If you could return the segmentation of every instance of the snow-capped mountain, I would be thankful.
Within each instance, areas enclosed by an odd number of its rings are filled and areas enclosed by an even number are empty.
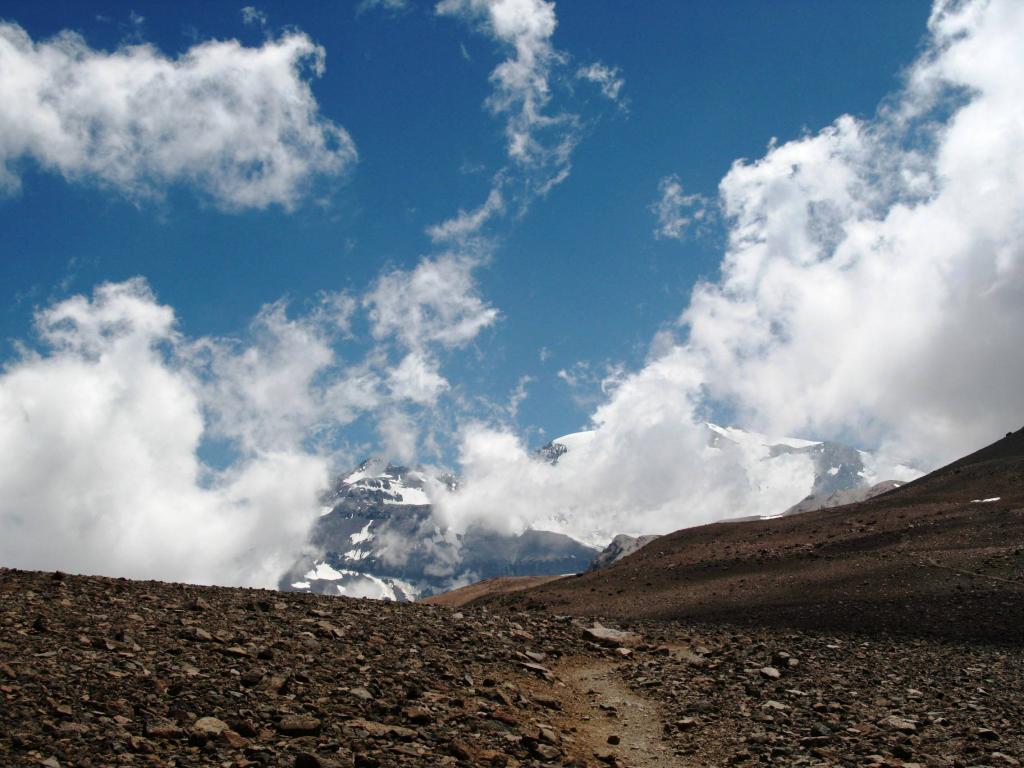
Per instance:
[[[317,554],[300,560],[281,580],[281,589],[408,601],[483,579],[511,575],[557,575],[584,570],[597,550],[562,534],[532,529],[517,535],[500,534],[474,526],[459,535],[439,527],[433,519],[428,487],[441,491],[455,491],[458,482],[453,475],[429,476],[422,470],[393,465],[380,459],[370,459],[339,480],[325,498],[322,513],[313,530],[310,545]]]
[[[486,578],[514,575],[556,575],[584,571],[619,531],[581,531],[568,514],[551,516],[518,535],[500,534],[477,524],[458,534],[437,524],[433,514],[430,495],[458,491],[458,479],[450,474],[435,476],[418,469],[393,465],[380,459],[371,459],[338,480],[324,499],[323,510],[309,541],[314,554],[298,562],[281,580],[281,589],[408,601]],[[707,423],[707,450],[711,455],[733,452],[743,455],[747,481],[765,501],[765,518],[864,499],[879,481],[873,455],[836,442],[780,438]],[[567,453],[584,449],[596,433],[584,431],[557,438],[535,452],[536,459],[557,467]],[[622,537],[598,558],[604,564],[618,559],[639,546]],[[731,518],[747,516],[751,511],[738,509]],[[903,467],[902,481],[913,476],[913,471]],[[634,535],[664,532],[627,531]]]
[[[538,457],[552,464],[557,464],[560,457],[571,450],[589,442],[593,437],[595,433],[592,431],[583,431],[565,435],[549,442],[537,451]]]

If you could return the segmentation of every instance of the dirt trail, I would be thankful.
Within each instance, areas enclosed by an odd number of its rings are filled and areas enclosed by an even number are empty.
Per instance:
[[[572,694],[566,702],[578,730],[578,744],[593,755],[608,755],[616,757],[626,768],[676,768],[682,764],[673,754],[671,746],[663,738],[663,722],[656,704],[633,693],[626,684],[616,677],[614,662],[584,658],[576,658],[563,663],[557,670],[558,677],[565,682]],[[620,740],[618,744],[608,744],[609,737],[616,737]]]

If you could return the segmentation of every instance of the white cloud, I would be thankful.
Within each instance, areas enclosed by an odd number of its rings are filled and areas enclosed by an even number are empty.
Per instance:
[[[841,439],[881,450],[871,469],[881,478],[902,472],[892,456],[930,468],[977,448],[1020,426],[1024,403],[1024,354],[1019,339],[1024,313],[1024,78],[1006,76],[1024,67],[1024,5],[1010,0],[937,4],[929,22],[930,40],[899,91],[871,121],[842,116],[818,133],[770,146],[762,159],[736,162],[719,187],[729,238],[718,281],[698,284],[680,320],[680,343],[660,332],[653,361],[621,380],[592,416],[595,435],[551,467],[531,459],[522,443],[507,431],[477,425],[465,429],[460,446],[465,478],[460,491],[445,502],[438,513],[460,525],[481,518],[499,527],[560,526],[574,532],[665,531],[738,514],[780,510],[803,490],[794,484],[800,467],[762,462],[743,452],[709,453],[702,423],[715,408],[733,414],[736,422],[765,433]]]
[[[439,374],[436,362],[420,352],[411,352],[404,357],[399,365],[390,372],[388,383],[393,397],[397,399],[406,399],[424,405],[429,405],[435,403],[439,395],[450,386],[447,380]]]
[[[557,378],[563,381],[569,387],[573,400],[582,408],[591,409],[606,399],[623,380],[626,374],[626,368],[620,363],[611,363],[607,362],[600,366],[594,365],[587,361],[578,361],[570,367],[559,369],[556,374]]]
[[[376,392],[376,379],[369,390],[364,386],[343,390],[354,396],[351,402],[341,402],[338,393],[347,379],[347,372],[337,371],[330,326],[322,324],[323,316],[318,313],[297,319],[288,318],[283,301],[263,308],[252,323],[247,340],[203,339],[195,343],[190,352],[193,367],[200,372],[204,400],[211,419],[210,430],[216,436],[237,441],[246,451],[294,450],[320,431],[335,428],[354,418],[358,412],[374,408],[382,399]],[[322,383],[323,375],[330,370],[332,374],[330,387]],[[357,370],[356,377],[365,384],[365,372]]]
[[[435,258],[424,258],[412,271],[396,270],[382,276],[365,298],[375,338],[395,337],[411,349],[417,350],[430,342],[449,348],[463,346],[496,321],[499,312],[482,301],[471,272],[479,264],[476,258],[444,254]]]
[[[654,232],[656,237],[680,240],[689,235],[694,226],[706,220],[707,216],[706,201],[704,197],[698,194],[686,195],[681,182],[675,174],[661,178],[658,187],[660,198],[650,207],[657,217],[657,225]]]
[[[409,9],[409,0],[360,0],[356,8],[356,14],[359,15],[368,11],[377,10],[392,14],[403,12]]]
[[[410,462],[416,457],[419,434],[416,422],[409,414],[398,409],[394,409],[384,413],[378,417],[376,424],[381,443],[387,455],[404,463]]]
[[[0,180],[0,190],[18,191],[24,164],[31,161],[70,180],[95,183],[116,190],[134,200],[160,197],[171,185],[189,185],[225,209],[264,208],[271,205],[296,206],[316,178],[338,176],[356,161],[356,149],[346,130],[321,115],[308,81],[324,71],[325,51],[297,31],[250,49],[234,41],[210,41],[197,45],[173,60],[150,45],[124,46],[113,52],[91,49],[81,37],[68,31],[38,43],[16,24],[0,22]]]
[[[723,203],[733,225],[720,284],[699,286],[682,321],[690,328],[689,354],[696,356],[712,395],[735,404],[741,417],[774,430],[854,433],[931,466],[986,443],[1016,425],[1024,408],[1024,361],[1017,331],[1024,326],[1024,142],[1024,80],[1004,76],[1024,64],[1024,9],[1016,2],[937,4],[930,20],[931,45],[909,73],[907,89],[872,122],[843,117],[818,134],[772,148],[760,162],[736,164],[721,184]]]
[[[625,81],[621,74],[619,68],[605,65],[600,62],[595,62],[589,65],[578,68],[576,77],[596,84],[606,98],[622,107],[624,103],[622,96],[622,91],[625,85]]]
[[[515,419],[518,414],[519,407],[527,398],[529,394],[527,390],[528,385],[534,382],[534,378],[528,375],[524,375],[519,378],[515,387],[511,393],[506,408],[506,412],[510,419]]]
[[[256,26],[266,29],[268,22],[268,18],[265,12],[253,6],[246,6],[241,9],[242,20],[244,24],[249,25]]]
[[[560,118],[544,115],[544,109],[550,99],[549,69],[561,56],[552,46],[551,39],[557,23],[553,3],[542,0],[443,0],[436,5],[437,14],[457,16],[481,25],[484,32],[510,49],[511,55],[493,70],[490,77],[495,89],[486,103],[493,113],[507,115],[506,132],[508,154],[518,163],[535,164],[547,153],[534,136],[536,129],[550,125]]]
[[[410,462],[422,442],[431,449],[436,435],[424,431],[448,386],[432,350],[463,346],[497,317],[480,299],[467,264],[452,257],[424,261],[411,272],[395,270],[382,277],[365,300],[346,294],[326,294],[307,312],[290,315],[284,301],[263,307],[241,338],[188,338],[177,330],[174,310],[158,302],[143,279],[100,285],[91,297],[74,296],[38,312],[36,320],[40,351],[25,350],[0,375],[0,562],[16,567],[45,568],[180,581],[271,586],[300,553],[319,510],[319,498],[339,460],[346,464],[344,427],[361,416],[373,420],[387,456]],[[368,354],[354,364],[340,357],[339,343],[350,339],[352,314],[368,310],[375,335]]]
[[[458,215],[437,225],[430,226],[426,232],[435,243],[454,242],[458,243],[474,237],[490,219],[504,211],[504,201],[500,188],[494,186],[491,190],[485,203],[473,211],[459,211]]]
[[[185,342],[175,330],[173,311],[157,303],[142,281],[100,286],[91,300],[77,296],[38,314],[39,334],[50,347],[45,354],[25,355],[0,374],[0,524],[0,558],[6,565],[217,583],[272,585],[304,540],[309,525],[316,516],[316,492],[327,480],[327,463],[320,457],[300,452],[269,451],[247,454],[224,472],[204,466],[197,453],[204,433],[203,405],[195,379],[173,352]]]
[[[460,211],[459,216],[427,230],[435,240],[452,239],[453,235],[465,238],[477,234],[489,220],[509,209],[521,214],[536,197],[542,197],[568,177],[571,169],[571,157],[584,132],[584,122],[579,115],[565,108],[557,108],[556,89],[572,81],[573,73],[567,70],[569,55],[554,46],[552,40],[557,24],[554,3],[546,0],[441,0],[436,6],[436,14],[461,18],[498,44],[507,54],[489,75],[493,88],[485,103],[491,113],[504,119],[506,151],[510,165],[497,173],[487,201],[473,212]],[[598,64],[579,70],[586,79],[608,77],[601,87],[617,94],[622,84],[616,85],[617,71]]]

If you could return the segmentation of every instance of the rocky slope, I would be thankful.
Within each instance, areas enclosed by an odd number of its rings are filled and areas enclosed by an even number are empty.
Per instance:
[[[561,578],[557,576],[518,576],[516,577],[501,577],[479,581],[472,584],[425,598],[419,602],[424,604],[445,606],[453,608],[459,608],[491,594],[505,594],[528,589]]]
[[[445,609],[352,599],[0,570],[0,766],[110,766],[360,766],[517,765],[558,759],[573,747],[549,725],[556,702],[544,693],[550,673],[541,664],[584,645],[579,629],[549,616],[523,617],[453,613]]]
[[[741,628],[713,625],[687,630],[679,623],[660,629],[648,624],[648,642],[656,647],[652,653],[636,654],[615,668],[615,676],[635,693],[657,702],[678,766],[718,765],[867,766],[878,768],[1017,766],[1024,757],[1024,732],[1018,727],[1024,712],[1024,650],[1019,642],[1002,646],[868,633],[794,632],[763,627]]]

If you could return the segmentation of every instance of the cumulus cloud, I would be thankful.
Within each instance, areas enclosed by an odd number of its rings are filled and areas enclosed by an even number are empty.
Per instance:
[[[444,501],[440,514],[460,525],[483,518],[498,527],[561,527],[575,532],[664,531],[739,514],[778,511],[806,490],[793,485],[806,472],[799,456],[779,465],[742,450],[710,452],[703,422],[711,412],[730,413],[737,423],[765,433],[839,439],[878,450],[872,469],[881,479],[899,472],[898,458],[928,469],[985,444],[1019,426],[1024,408],[1024,358],[1020,343],[1024,307],[1024,79],[1006,76],[1024,66],[1024,6],[1011,0],[957,3],[939,1],[930,16],[928,41],[900,90],[868,121],[844,115],[818,132],[784,143],[772,142],[762,159],[736,162],[720,184],[720,202],[729,234],[719,279],[698,284],[679,320],[678,343],[661,333],[650,363],[622,379],[591,416],[594,434],[551,466],[532,460],[522,443],[510,432],[478,424],[465,429],[460,446],[465,478],[460,491]]]
[[[203,404],[195,378],[176,353],[185,341],[176,330],[173,310],[158,303],[142,281],[100,286],[91,299],[79,295],[39,313],[37,321],[46,352],[25,355],[0,374],[0,557],[8,565],[234,584],[272,585],[290,557],[302,544],[315,512],[317,491],[327,480],[327,466],[322,458],[297,451],[251,451],[225,471],[214,471],[197,457],[204,430]]]
[[[303,33],[292,32],[252,49],[234,41],[210,41],[196,45],[177,58],[168,57],[149,44],[128,45],[111,52],[91,48],[80,35],[66,31],[46,41],[34,41],[19,25],[0,23],[0,185],[8,194],[20,188],[22,170],[30,162],[77,182],[87,182],[114,189],[133,200],[158,198],[174,185],[192,186],[205,198],[226,209],[264,208],[271,205],[293,208],[317,178],[339,176],[355,162],[358,153],[345,129],[322,116],[308,81],[324,72],[325,52]]]
[[[199,339],[188,349],[193,369],[201,373],[199,383],[210,419],[210,431],[216,437],[236,441],[246,450],[293,450],[322,433],[344,425],[366,410],[371,410],[381,402],[380,376],[360,366],[338,370],[331,323],[325,322],[327,316],[320,311],[296,318],[288,317],[286,303],[278,302],[262,309],[251,324],[246,339]]]
[[[758,162],[736,164],[720,185],[723,205],[732,225],[721,283],[699,285],[681,322],[690,330],[689,354],[697,357],[713,395],[737,406],[740,417],[772,429],[851,433],[868,442],[880,442],[931,467],[997,437],[1020,420],[1024,398],[1019,382],[1024,370],[1018,331],[1024,321],[1024,119],[1019,108],[1024,82],[1004,75],[1024,64],[1024,8],[1015,2],[937,3],[929,21],[930,45],[909,74],[906,89],[871,122],[844,116],[818,134],[774,147]]]
[[[707,200],[699,194],[685,194],[682,183],[675,174],[661,178],[658,186],[659,198],[651,207],[656,216],[657,224],[654,233],[657,238],[682,240],[691,233],[692,228],[707,219]]]
[[[481,299],[471,272],[479,263],[477,257],[454,254],[443,254],[437,257],[425,258],[412,270],[396,270],[381,276],[363,300],[369,311],[373,336],[379,339],[393,336],[411,349],[420,349],[431,342],[449,348],[458,347],[467,343],[496,321],[499,312]]]

